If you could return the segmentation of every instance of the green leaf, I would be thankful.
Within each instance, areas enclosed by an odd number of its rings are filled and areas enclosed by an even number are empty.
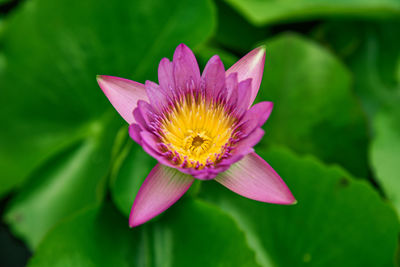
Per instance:
[[[372,164],[376,177],[386,193],[388,198],[392,201],[397,210],[398,214],[400,214],[400,187],[399,170],[400,148],[400,116],[396,116],[388,112],[381,112],[375,117],[373,126],[375,131],[375,135],[371,147],[370,155]]]
[[[139,234],[135,231],[129,231],[127,221],[124,221],[120,214],[109,205],[102,208],[88,208],[60,223],[49,233],[40,245],[34,256],[30,261],[29,266],[97,266],[132,266],[135,261],[139,261],[140,257],[138,249],[139,244],[138,240]]]
[[[3,36],[2,50],[6,67],[0,74],[2,94],[0,101],[0,120],[4,130],[0,131],[0,168],[2,172],[0,179],[0,195],[23,183],[30,173],[54,155],[74,144],[81,130],[100,118],[111,106],[97,85],[95,78],[96,74],[104,74],[130,78],[142,82],[146,79],[155,79],[159,60],[164,56],[171,56],[175,47],[182,42],[194,47],[209,38],[214,28],[214,7],[210,0],[196,1],[192,3],[182,0],[177,0],[172,3],[159,0],[154,1],[134,0],[111,1],[105,0],[72,1],[32,0],[24,3],[9,20]]]
[[[0,0],[0,6],[7,3],[8,2],[12,1],[10,0]]]
[[[88,135],[77,141],[73,146],[48,162],[34,174],[32,179],[20,190],[9,206],[4,218],[15,234],[23,238],[31,249],[35,249],[37,245],[50,228],[61,219],[85,207],[102,201],[105,191],[105,179],[110,167],[111,157],[111,150],[115,131],[108,130],[119,126],[115,119],[109,116],[104,120],[92,125]]]
[[[149,223],[134,229],[128,229],[128,220],[115,212],[109,204],[100,209],[95,208],[79,214],[60,224],[44,239],[30,263],[29,266],[160,266],[257,266],[254,254],[247,246],[244,236],[231,217],[210,204],[197,200],[186,199],[167,212],[169,216],[164,216],[161,220],[154,223]]]
[[[400,20],[395,20],[372,22],[362,22],[350,20],[343,21],[334,21],[322,24],[314,33],[316,39],[326,44],[340,56],[342,57],[349,66],[354,74],[354,87],[357,94],[361,99],[364,109],[371,119],[383,108],[397,106],[400,100],[400,82],[399,75],[400,51],[398,48],[400,45]]]
[[[264,40],[269,34],[270,36],[270,31],[266,28],[256,27],[252,25],[248,22],[239,14],[234,10],[228,4],[221,1],[217,1],[218,21],[217,26],[217,30],[214,39],[220,44],[226,48],[241,53],[251,50],[257,42]]]
[[[286,149],[274,149],[261,154],[281,176],[285,181],[298,201],[298,205],[284,206],[258,202],[244,198],[228,190],[216,183],[204,183],[200,195],[233,216],[245,233],[250,245],[256,252],[258,261],[264,266],[393,266],[399,231],[399,223],[393,209],[381,199],[377,192],[365,181],[353,179],[347,172],[337,166],[329,167],[324,165],[313,157],[299,158]]]
[[[371,0],[367,1],[361,0],[339,0],[335,1],[329,0],[322,0],[318,1],[310,0],[298,0],[294,1],[274,0],[267,0],[263,1],[257,0],[224,0],[235,8],[252,23],[258,25],[262,25],[281,22],[296,21],[301,21],[324,17],[345,16],[376,18],[387,17],[397,17],[400,13],[400,2],[396,0]]]
[[[284,145],[299,153],[310,153],[330,163],[339,163],[357,176],[366,177],[368,168],[367,163],[367,133],[365,119],[360,107],[350,90],[351,78],[349,71],[331,54],[315,43],[297,35],[285,34],[266,42],[267,50],[266,62],[263,79],[256,101],[274,101],[274,108],[270,118],[264,126],[266,133],[258,148],[263,148],[268,144],[275,144]]]
[[[398,48],[400,44],[400,20],[395,21],[365,22],[346,21],[342,22],[337,21],[326,23],[319,27],[315,34],[316,38],[322,42],[330,44],[330,48],[343,57],[355,74],[355,89],[362,102],[364,109],[367,113],[370,121],[373,139],[370,149],[370,161],[375,175],[375,179],[382,187],[386,195],[400,212],[400,188],[397,162],[400,155],[400,131],[398,127],[400,120],[400,109],[398,103],[400,103],[400,52]],[[342,34],[346,30],[348,34]]]

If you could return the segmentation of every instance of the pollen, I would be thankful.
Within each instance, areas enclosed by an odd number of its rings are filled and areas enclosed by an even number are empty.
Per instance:
[[[183,167],[200,169],[213,164],[221,160],[226,153],[228,153],[232,138],[234,135],[234,128],[237,122],[237,118],[233,116],[225,109],[225,105],[220,101],[213,100],[207,101],[204,96],[196,96],[189,94],[170,105],[168,112],[165,112],[161,122],[160,132],[161,140],[171,153],[171,157],[177,164],[181,164]]]

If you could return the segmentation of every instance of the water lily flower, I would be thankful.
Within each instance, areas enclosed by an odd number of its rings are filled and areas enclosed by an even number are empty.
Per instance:
[[[158,69],[158,84],[148,81],[144,84],[121,78],[103,75],[97,76],[97,81],[113,106],[129,124],[129,133],[131,138],[144,148],[146,152],[158,160],[158,164],[153,168],[143,183],[133,203],[129,222],[131,227],[139,225],[151,219],[164,211],[177,201],[189,188],[195,179],[208,180],[213,179],[234,192],[248,198],[259,201],[280,204],[294,204],[296,200],[284,182],[271,166],[255,153],[253,148],[260,140],[265,133],[261,128],[271,114],[273,102],[262,102],[252,105],[260,86],[264,67],[265,55],[265,47],[255,48],[226,71],[219,57],[214,55],[208,62],[202,74],[192,51],[185,44],[180,44],[175,51],[172,62],[166,58],[161,59]]]

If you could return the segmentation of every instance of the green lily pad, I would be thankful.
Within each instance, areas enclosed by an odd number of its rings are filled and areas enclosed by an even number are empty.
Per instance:
[[[366,177],[368,168],[367,159],[367,132],[365,118],[360,106],[351,91],[351,77],[349,72],[342,63],[326,50],[314,42],[294,34],[284,34],[266,42],[267,52],[263,80],[256,101],[274,101],[274,108],[270,117],[264,127],[266,133],[259,146],[264,149],[268,145],[285,145],[295,152],[312,154],[329,163],[339,163],[358,177]]]
[[[399,69],[400,63],[400,51],[398,48],[400,45],[400,20],[391,20],[375,22],[371,22],[348,20],[343,21],[333,21],[320,25],[315,32],[315,38],[327,45],[339,55],[347,63],[354,74],[354,88],[361,101],[364,109],[371,119],[383,108],[397,106],[400,100],[400,96],[398,92],[400,87]]]
[[[321,25],[316,31],[315,35],[318,40],[330,45],[330,48],[343,58],[353,71],[355,79],[355,90],[361,101],[364,109],[367,113],[371,127],[373,140],[370,149],[370,160],[376,181],[381,186],[387,198],[391,200],[400,213],[400,188],[397,162],[400,157],[400,150],[399,146],[400,140],[400,129],[396,126],[400,124],[400,109],[398,105],[400,101],[400,52],[398,48],[400,44],[400,20],[393,21],[368,22],[346,21],[334,21]],[[346,30],[348,34],[342,34]]]
[[[79,140],[70,148],[48,162],[40,169],[34,173],[32,179],[22,188],[11,202],[5,215],[5,220],[16,235],[22,237],[31,249],[35,249],[42,238],[58,221],[76,211],[99,202],[103,199],[106,187],[105,183],[110,166],[111,158],[111,150],[113,142],[114,132],[106,129],[120,126],[118,121],[108,115],[108,125],[104,120],[92,126],[89,135]]]
[[[255,44],[264,40],[267,36],[271,34],[269,29],[264,27],[256,27],[251,24],[246,20],[230,6],[226,3],[222,1],[217,1],[218,20],[216,33],[214,37],[218,44],[222,45],[224,47],[239,53],[249,51],[253,48]]]
[[[0,0],[0,6],[7,3],[8,2],[12,1],[10,0]]]
[[[167,211],[169,215],[164,217],[159,222],[149,223],[134,229],[129,229],[127,219],[119,214],[107,203],[102,209],[95,208],[82,212],[58,225],[41,243],[29,266],[151,266],[258,266],[255,260],[254,252],[248,248],[243,232],[239,229],[231,217],[210,204],[197,200],[187,199]]]
[[[323,17],[346,16],[375,18],[378,17],[395,17],[400,15],[400,2],[396,0],[371,0],[367,1],[361,0],[339,0],[335,1],[329,0],[296,0],[292,1],[278,0],[267,0],[263,1],[257,0],[224,0],[227,2],[251,22],[256,25],[263,25],[281,22],[296,21],[301,21]]]
[[[400,148],[400,116],[394,116],[393,114],[386,112],[381,112],[375,117],[373,126],[375,131],[375,136],[371,146],[371,159],[372,165],[379,183],[383,188],[386,193],[388,198],[392,201],[398,212],[400,215],[400,187],[399,170]]]
[[[228,190],[216,183],[203,183],[201,189],[200,196],[232,215],[245,233],[250,246],[256,251],[257,260],[264,266],[393,266],[395,261],[395,255],[398,244],[399,224],[396,214],[393,208],[382,200],[378,193],[364,180],[356,180],[347,172],[337,166],[326,166],[312,156],[301,158],[286,150],[276,148],[261,154],[281,176],[285,181],[298,201],[298,205],[284,206],[258,202],[246,199]]]
[[[0,133],[0,168],[2,172],[0,179],[0,196],[22,183],[32,172],[54,155],[74,144],[81,130],[99,119],[111,106],[97,85],[95,77],[97,73],[131,78],[140,82],[155,78],[159,60],[164,56],[172,55],[174,49],[181,41],[193,47],[208,39],[214,28],[214,6],[210,0],[202,0],[191,3],[181,0],[171,3],[159,0],[154,1],[126,0],[116,2],[104,0],[71,1],[31,0],[24,3],[9,20],[2,38],[2,51],[4,58],[5,69],[0,74],[2,96],[0,100],[0,119],[2,126]]]

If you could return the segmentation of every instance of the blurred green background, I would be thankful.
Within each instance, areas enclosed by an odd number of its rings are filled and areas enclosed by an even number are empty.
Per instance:
[[[399,236],[400,186],[400,0],[176,0],[172,1],[156,0],[0,0],[0,208],[2,221],[0,225],[0,266],[209,266],[398,266],[400,262]],[[156,79],[157,64],[163,56],[171,58],[175,47],[183,42],[193,49],[202,68],[212,55],[219,54],[227,68],[254,47],[265,43],[267,52],[263,81],[256,101],[273,101],[275,105],[272,115],[264,127],[266,134],[255,150],[278,171],[299,202],[293,206],[281,206],[248,200],[233,193],[213,181],[197,182],[177,204],[154,220],[134,229],[128,227],[129,211],[140,185],[156,162],[127,136],[128,127],[111,106],[96,83],[95,74],[115,75],[143,82]]]

